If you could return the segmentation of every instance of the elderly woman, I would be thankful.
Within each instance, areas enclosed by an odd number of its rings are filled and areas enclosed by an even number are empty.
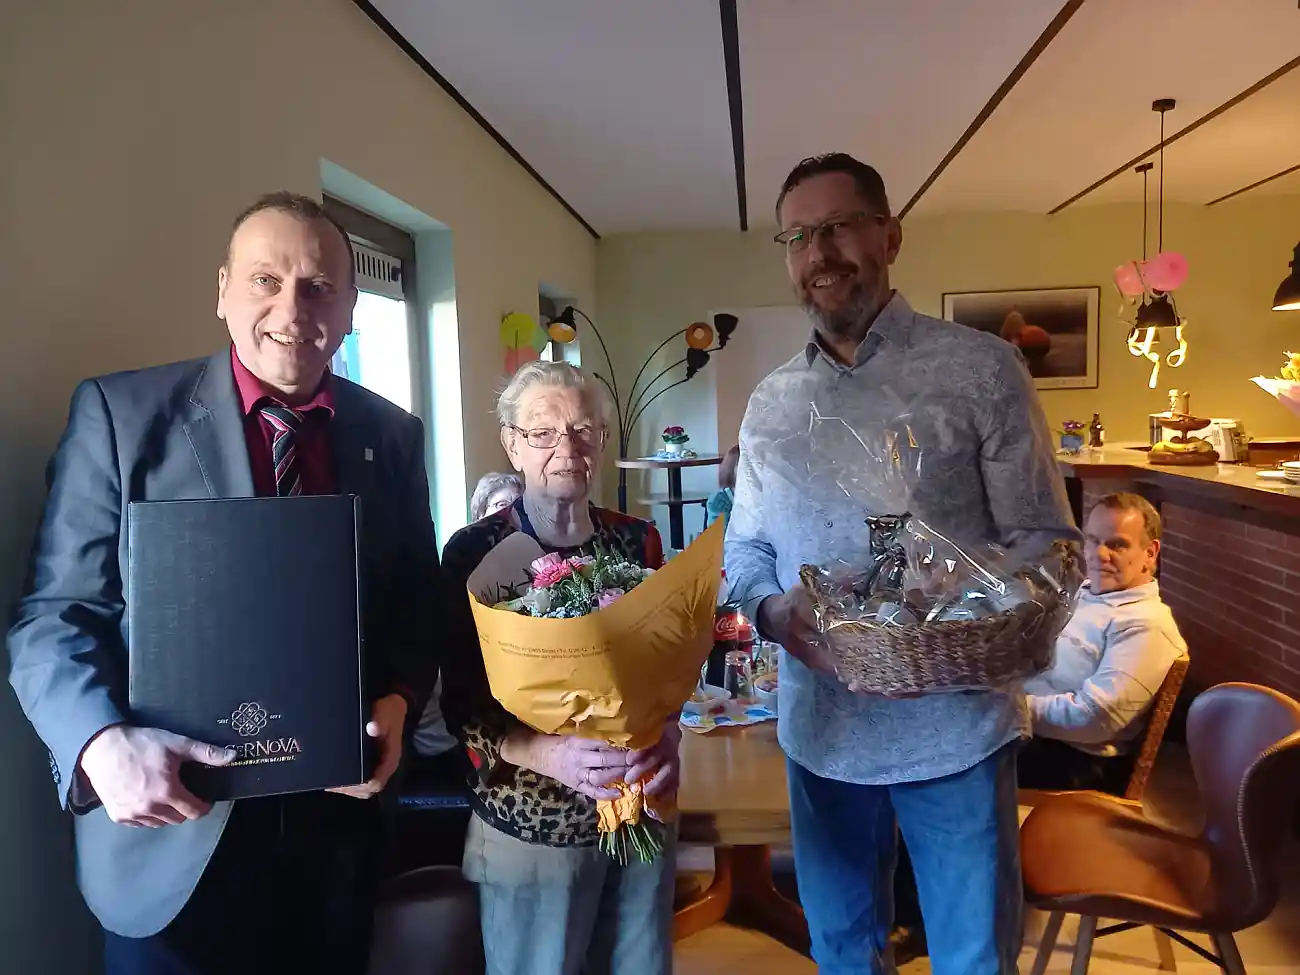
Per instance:
[[[636,753],[591,740],[535,733],[493,700],[477,645],[449,651],[443,669],[448,723],[465,744],[476,773],[471,779],[474,807],[464,858],[465,877],[479,885],[483,936],[489,975],[576,975],[580,972],[616,975],[666,975],[671,969],[671,933],[675,843],[670,839],[658,861],[620,866],[600,851],[596,800],[619,795],[608,787],[617,780],[642,781],[650,794],[668,794],[677,788],[679,727],[670,721],[656,746]],[[524,483],[523,495],[510,509],[462,529],[449,540],[444,553],[444,571],[461,587],[490,550],[518,531],[530,534],[545,551],[571,557],[611,549],[648,568],[662,565],[662,543],[654,525],[594,506],[588,498],[607,440],[608,403],[602,387],[569,364],[535,361],[520,368],[498,401],[501,442]]]
[[[523,482],[518,475],[510,473],[488,473],[480,479],[471,497],[469,519],[474,522],[512,506],[523,492]]]

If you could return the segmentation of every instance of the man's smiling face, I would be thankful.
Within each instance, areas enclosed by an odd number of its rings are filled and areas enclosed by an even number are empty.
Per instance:
[[[853,177],[847,173],[829,172],[811,176],[790,189],[780,204],[780,223],[783,231],[805,228],[805,239],[796,246],[787,246],[786,262],[791,281],[802,304],[820,330],[831,339],[860,338],[866,324],[887,301],[890,293],[888,268],[897,255],[902,237],[896,220],[879,212],[859,194]]]
[[[321,382],[331,358],[352,328],[351,316],[356,299],[350,256],[340,231],[328,221],[304,219],[291,213],[269,208],[253,214],[232,234],[227,263],[219,271],[217,313],[226,323],[240,361],[260,381],[280,394],[288,405],[309,400]]]

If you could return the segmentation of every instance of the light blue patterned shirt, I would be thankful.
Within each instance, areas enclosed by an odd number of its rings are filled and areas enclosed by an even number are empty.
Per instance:
[[[809,429],[813,403],[822,416],[840,416],[855,430],[893,421],[904,412],[921,448],[923,476],[910,485],[911,513],[967,542],[994,542],[1028,552],[1044,551],[1055,538],[1078,539],[1049,431],[1024,362],[1013,347],[996,336],[915,313],[896,293],[862,343],[850,368],[834,362],[815,341],[764,380],[753,393],[741,429],[737,485],[726,538],[726,571],[733,592],[753,620],[760,602],[795,585],[801,564],[866,563],[869,539],[864,510],[826,477],[812,474]],[[883,784],[938,778],[967,769],[1029,730],[1023,688],[947,693],[897,700],[853,694],[836,680],[817,674],[783,651],[781,660],[779,740],[788,757],[818,776],[854,783]]]

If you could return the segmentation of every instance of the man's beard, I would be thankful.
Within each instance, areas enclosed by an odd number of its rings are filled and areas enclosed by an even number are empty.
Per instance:
[[[875,298],[860,281],[854,281],[848,299],[833,309],[827,309],[816,304],[808,287],[801,288],[801,305],[819,333],[834,339],[863,339],[871,322],[879,310]]]

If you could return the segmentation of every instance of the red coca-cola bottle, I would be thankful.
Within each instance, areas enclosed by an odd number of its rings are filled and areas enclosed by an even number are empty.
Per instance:
[[[715,617],[713,647],[709,655],[705,671],[705,682],[715,687],[721,687],[724,679],[727,653],[739,649],[739,636],[741,616],[737,607],[732,604],[718,607]]]

